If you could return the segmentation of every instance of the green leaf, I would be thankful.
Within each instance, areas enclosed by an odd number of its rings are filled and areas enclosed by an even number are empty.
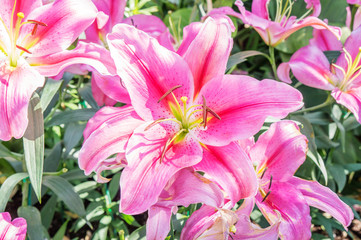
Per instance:
[[[20,161],[22,160],[22,156],[19,154],[11,152],[11,151],[0,142],[0,158],[6,158],[8,160],[15,160]]]
[[[361,169],[361,163],[355,163],[353,164],[348,164],[344,165],[344,168],[349,171],[352,172],[360,171]]]
[[[61,177],[57,176],[45,176],[43,180],[43,184],[52,190],[65,204],[71,211],[75,213],[81,217],[85,217],[85,213],[86,214],[84,205],[81,199],[78,194],[74,191],[73,187],[68,181]]]
[[[132,233],[129,237],[128,240],[145,240],[146,238],[146,226],[143,226],[137,229],[133,232]]]
[[[26,166],[28,171],[31,183],[35,193],[40,203],[41,203],[41,185],[43,173],[44,157],[44,128],[43,115],[40,100],[38,94],[34,93],[30,101],[28,113],[28,117],[29,121],[28,126],[24,134],[23,140],[24,146],[24,154]]]
[[[79,109],[75,110],[71,110],[58,113],[53,116],[53,118],[46,123],[46,127],[49,127],[68,123],[72,122],[83,121],[88,121],[97,111],[97,109]]]
[[[328,176],[326,168],[324,164],[324,162],[322,158],[317,152],[316,156],[312,151],[308,151],[307,154],[308,157],[317,165],[324,177],[325,182],[327,185],[328,180]]]
[[[69,221],[66,221],[59,229],[55,235],[54,234],[53,240],[63,240],[66,232],[67,226]]]
[[[44,226],[42,224],[40,212],[35,207],[31,206],[23,206],[18,209],[18,215],[21,217],[25,218],[27,223],[27,234],[29,238],[29,240],[46,240],[50,239],[50,237]]]
[[[334,164],[336,165],[332,165],[328,166],[329,172],[330,172],[338,187],[338,192],[341,192],[345,186],[346,182],[346,175],[343,166],[339,164]]]
[[[85,124],[81,124],[74,122],[72,122],[68,124],[65,131],[64,140],[65,149],[64,158],[68,158],[67,157],[70,152],[79,142],[83,136],[83,133],[86,126]]]
[[[251,51],[245,51],[239,52],[229,57],[229,59],[227,63],[227,69],[225,70],[228,70],[234,66],[247,60],[247,58],[254,56],[256,56],[260,55],[266,57],[264,58],[268,58],[268,55],[265,54],[261,52],[257,51],[249,50]]]
[[[45,158],[44,163],[44,172],[53,172],[57,171],[62,154],[62,146],[61,142],[58,142],[53,148],[49,155]]]
[[[99,107],[93,96],[90,84],[89,84],[85,86],[84,87],[79,89],[79,92],[81,96],[91,107],[95,109],[99,109]]]
[[[110,197],[113,201],[114,198],[118,192],[120,188],[120,173],[118,173],[113,176],[111,182],[110,180],[109,187]]]
[[[52,220],[54,216],[57,202],[57,196],[55,195],[53,195],[46,203],[42,209],[41,210],[41,217],[43,226],[47,229],[50,227]]]
[[[45,111],[47,108],[49,104],[59,89],[61,85],[64,82],[61,80],[55,80],[48,78],[44,87],[42,91],[41,100],[40,100],[43,111]]]
[[[94,233],[93,240],[102,240],[107,238],[107,236],[109,225],[110,224],[112,220],[111,216],[106,216],[108,215],[104,216],[103,216],[100,221],[100,224],[96,232]]]
[[[6,205],[15,186],[23,179],[27,177],[28,177],[28,173],[17,173],[12,175],[8,178],[5,181],[1,186],[0,191],[0,212],[4,212]]]
[[[324,54],[327,58],[330,63],[330,64],[335,63],[337,59],[341,53],[340,51],[325,51],[323,52]]]

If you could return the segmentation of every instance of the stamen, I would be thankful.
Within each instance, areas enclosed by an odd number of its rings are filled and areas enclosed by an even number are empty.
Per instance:
[[[209,112],[215,117],[219,120],[221,120],[221,118],[218,114],[208,107],[207,108],[207,112]]]
[[[271,174],[270,181],[269,186],[268,187],[268,191],[271,187],[272,185],[273,176]]]
[[[262,174],[260,178],[261,180],[264,176],[266,171],[267,171],[268,167],[266,167]]]
[[[25,17],[24,14],[25,13],[19,12],[17,14],[18,18],[23,19]]]
[[[31,35],[35,35],[37,31],[38,26],[39,25],[35,24],[33,29],[31,33]]]
[[[272,192],[270,191],[269,191],[262,200],[261,202],[264,202],[270,194]]]
[[[17,48],[21,50],[30,54],[32,54],[30,51],[25,48],[18,45],[16,45],[16,49]]]
[[[170,89],[162,96],[161,97],[158,101],[159,104],[165,97],[166,97],[176,89],[180,88],[181,86],[182,88],[182,85],[179,85],[175,86]]]
[[[204,124],[204,128],[206,127],[207,123],[207,111],[206,100],[204,96],[202,94],[203,102],[203,107],[202,105],[203,109],[203,121],[202,123]]]
[[[161,118],[157,120],[156,120],[147,126],[144,130],[145,131],[149,130],[150,128],[162,121],[166,119],[165,118]]]
[[[160,162],[161,164],[163,159],[164,159],[166,152],[172,141],[172,139],[173,138],[169,137],[162,151],[162,153],[160,157]]]
[[[35,20],[27,20],[27,22],[42,26],[46,27],[49,26],[45,23]]]

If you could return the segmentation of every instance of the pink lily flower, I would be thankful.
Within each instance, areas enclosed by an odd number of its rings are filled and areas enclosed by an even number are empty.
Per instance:
[[[315,181],[304,180],[293,176],[300,165],[305,161],[307,148],[307,140],[305,136],[300,133],[297,125],[291,121],[281,121],[271,125],[269,129],[259,137],[257,142],[251,148],[249,153],[254,165],[256,166],[256,172],[259,180],[259,190],[255,198],[258,207],[271,225],[277,223],[280,213],[281,217],[281,221],[279,229],[281,239],[298,239],[302,240],[311,238],[311,219],[309,206],[315,207],[330,214],[336,219],[345,227],[349,225],[354,217],[351,208],[340,200],[334,192]]]
[[[184,42],[182,57],[160,45],[157,40],[131,26],[123,24],[118,24],[108,36],[108,42],[112,56],[129,95],[135,112],[138,116],[136,122],[141,119],[144,123],[128,132],[123,143],[128,165],[122,172],[121,187],[122,194],[121,211],[130,214],[142,213],[156,202],[160,193],[170,178],[181,169],[199,164],[203,158],[204,162],[199,168],[213,170],[206,172],[213,178],[219,178],[227,174],[218,171],[214,166],[218,165],[230,172],[228,164],[232,164],[222,152],[232,153],[239,151],[232,141],[241,138],[248,138],[260,129],[265,119],[269,115],[280,118],[287,116],[289,112],[294,111],[302,106],[302,95],[296,90],[283,84],[270,80],[259,81],[246,76],[224,75],[226,64],[232,44],[230,27],[227,20],[207,18],[197,33],[188,38],[193,40]],[[250,185],[243,178],[255,179],[248,169],[249,163],[246,157],[240,165],[247,167],[243,169],[238,167],[233,171],[246,173],[232,179],[245,189],[231,200],[235,201],[254,194],[254,185]],[[89,151],[104,152],[98,142],[96,147],[87,143],[92,134],[84,144],[80,157],[81,166],[88,173],[99,162],[88,158],[83,158],[82,155]],[[120,137],[119,131],[112,130]],[[106,152],[107,156],[115,152]],[[124,125],[125,121],[116,124]],[[222,188],[226,188],[226,184],[222,184]],[[115,142],[109,142],[109,146]],[[109,138],[104,135],[103,139]]]
[[[276,16],[274,20],[272,20],[269,14],[268,9],[269,0],[257,0],[252,2],[252,12],[246,10],[241,0],[237,0],[235,4],[237,5],[240,11],[240,14],[235,12],[229,7],[224,7],[217,9],[215,9],[209,13],[210,17],[214,14],[225,14],[234,16],[240,18],[244,24],[251,26],[256,30],[267,45],[274,47],[279,44],[293,33],[302,28],[309,26],[319,29],[326,29],[332,32],[336,36],[340,38],[341,34],[341,30],[336,27],[329,26],[324,22],[316,17],[321,13],[321,5],[319,0],[306,0],[308,11],[299,20],[294,16],[290,16],[292,9],[293,1],[289,0],[285,0],[285,5],[282,0],[276,0],[277,4]],[[307,16],[310,12],[312,16]]]
[[[237,210],[235,211],[230,210],[230,205],[226,204],[223,208],[216,208],[205,205],[202,206],[199,210],[195,211],[187,221],[181,235],[181,240],[204,239],[217,239],[250,240],[248,239],[257,240],[261,240],[265,239],[270,240],[278,240],[278,229],[280,224],[280,220],[275,224],[265,229],[261,228],[250,221],[250,215],[253,209],[255,203],[254,198],[247,198]]]
[[[136,15],[123,19],[126,4],[126,0],[93,0],[93,2],[97,8],[102,14],[98,14],[98,19],[90,26],[86,29],[85,33],[86,37],[85,41],[99,44],[107,50],[108,50],[108,45],[106,41],[106,35],[111,32],[114,26],[119,23],[124,23],[132,25],[156,38],[161,44],[171,50],[173,50],[172,42],[172,37],[170,34],[168,29],[162,21],[162,20],[155,16],[149,15]],[[120,77],[116,75],[112,76],[100,74],[93,70],[92,79],[92,89],[93,95],[99,106],[105,105],[108,106],[112,106],[117,102],[130,103],[129,94],[123,85],[122,85]]]
[[[347,0],[347,3],[350,4],[354,4],[361,5],[361,0]]]
[[[29,101],[33,92],[39,87],[43,86],[45,80],[44,76],[52,76],[62,69],[62,61],[68,61],[70,60],[58,59],[57,66],[51,65],[47,63],[48,57],[64,50],[77,38],[79,34],[93,22],[97,14],[96,8],[90,1],[84,0],[59,0],[43,6],[41,0],[10,0],[3,2],[0,11],[0,112],[0,139],[5,141],[9,140],[13,137],[17,138],[21,138],[27,126],[28,122],[27,114]],[[52,75],[48,75],[40,70],[37,66],[46,67],[52,72]]]
[[[11,217],[9,213],[7,212],[2,212],[4,213],[0,213],[0,239],[3,240],[24,240],[26,236],[27,226],[26,220],[23,218],[17,218],[12,221],[11,222]]]
[[[169,181],[160,195],[157,203],[150,207],[148,211],[148,220],[146,225],[147,231],[147,239],[165,239],[170,231],[170,222],[172,214],[177,212],[177,206],[181,205],[186,207],[192,204],[199,203],[203,203],[214,208],[221,207],[223,204],[223,193],[216,184],[201,175],[190,168],[179,170]]]
[[[360,75],[361,61],[361,45],[359,44],[361,40],[361,27],[352,32],[350,36],[346,41],[342,53],[338,58],[336,62],[331,64],[323,53],[321,49],[313,45],[309,45],[302,48],[295,52],[288,63],[282,63],[278,69],[278,73],[281,80],[285,82],[290,83],[289,71],[292,70],[293,74],[297,80],[308,86],[325,90],[330,91],[336,102],[348,108],[355,116],[358,121],[361,122],[361,90],[360,83],[361,79]]]

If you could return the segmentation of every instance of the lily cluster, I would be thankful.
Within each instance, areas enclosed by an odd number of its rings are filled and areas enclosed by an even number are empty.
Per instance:
[[[302,18],[290,17],[293,1],[277,0],[277,12],[272,20],[268,11],[269,0],[253,0],[252,12],[246,11],[241,1],[236,1],[240,14],[229,8],[214,9],[202,22],[193,22],[183,29],[183,40],[177,50],[173,47],[173,39],[164,23],[155,16],[136,15],[123,19],[126,1],[57,0],[46,4],[39,0],[8,0],[0,10],[0,139],[21,138],[27,126],[27,110],[31,94],[44,84],[45,77],[61,75],[65,71],[82,74],[91,70],[93,94],[99,105],[105,105],[89,121],[84,132],[84,142],[79,154],[79,166],[88,175],[96,171],[98,182],[108,182],[101,174],[104,170],[123,168],[120,181],[121,190],[120,211],[126,214],[140,214],[148,210],[147,239],[165,239],[169,233],[171,216],[179,206],[202,203],[202,207],[190,216],[182,232],[181,239],[311,239],[310,205],[329,213],[346,228],[354,217],[351,209],[333,192],[315,181],[304,180],[293,175],[306,159],[308,141],[295,122],[282,119],[303,107],[303,95],[290,85],[289,70],[304,84],[331,91],[336,101],[350,109],[360,122],[360,63],[360,28],[353,32],[344,45],[338,42],[339,30],[318,19],[321,5],[317,0],[306,0],[308,11]],[[269,79],[258,80],[249,76],[225,74],[227,62],[233,46],[232,31],[235,27],[226,14],[238,17],[258,32],[267,45],[274,47],[302,27],[313,26],[320,31],[312,44],[301,49],[292,56],[290,62],[281,64],[278,70],[279,76],[285,83]],[[25,221],[16,219],[11,223],[6,213],[0,219],[8,224],[0,224],[0,239],[4,239],[14,231],[19,239],[24,239]],[[336,63],[330,64],[324,55],[322,46],[328,45],[317,38],[321,34],[328,34],[341,54]],[[250,215],[256,204],[271,226],[263,229],[251,222]],[[254,135],[258,133],[268,117],[279,118],[255,142]],[[73,50],[66,50],[84,30],[86,35]],[[126,103],[121,107],[113,106],[118,102]]]

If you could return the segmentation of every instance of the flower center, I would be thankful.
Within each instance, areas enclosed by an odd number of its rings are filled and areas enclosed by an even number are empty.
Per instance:
[[[261,180],[263,179],[268,168],[264,165],[257,171],[257,175],[260,180],[259,191],[263,199],[262,198],[262,202],[264,202],[270,194],[271,193],[271,189],[270,191],[272,184],[273,176],[271,175],[269,180]]]
[[[16,22],[14,22],[15,18],[15,10],[17,2],[15,0],[14,5],[12,12],[10,23],[10,28],[7,27],[4,21],[0,17],[0,23],[2,23],[5,29],[9,36],[11,45],[9,50],[4,43],[0,41],[0,49],[5,55],[9,57],[10,67],[16,67],[19,57],[25,53],[31,54],[32,53],[28,50],[35,45],[38,40],[36,37],[33,41],[27,41],[30,37],[35,35],[37,31],[39,25],[45,27],[48,25],[36,20],[32,20],[22,21],[25,17],[24,13],[20,12],[16,13]],[[27,24],[33,24],[34,26],[31,32],[24,36],[23,36],[21,40],[19,39],[21,28]]]
[[[203,126],[206,130],[207,123],[210,119],[214,117],[221,121],[221,117],[211,109],[207,106],[205,97],[203,95],[203,104],[199,104],[187,106],[188,97],[184,96],[181,97],[179,102],[173,92],[175,90],[181,87],[181,85],[177,85],[168,90],[159,100],[158,103],[159,103],[168,96],[171,95],[171,100],[168,100],[170,111],[175,118],[160,118],[153,122],[145,128],[145,131],[149,130],[150,128],[159,123],[167,121],[172,121],[178,123],[180,127],[180,129],[174,136],[169,138],[166,143],[163,149],[160,161],[164,158],[166,152],[172,144],[178,143],[184,139],[189,131],[197,127]],[[202,117],[197,116],[199,112],[202,112]],[[209,112],[212,116],[207,116]]]
[[[351,54],[345,49],[343,49],[345,58],[347,62],[347,68],[345,69],[335,64],[331,64],[334,68],[330,69],[335,73],[335,68],[339,69],[342,73],[343,74],[343,78],[340,82],[337,87],[342,91],[347,90],[347,89],[355,79],[359,77],[361,73],[361,67],[360,63],[361,59],[361,46],[357,55],[353,61]]]

